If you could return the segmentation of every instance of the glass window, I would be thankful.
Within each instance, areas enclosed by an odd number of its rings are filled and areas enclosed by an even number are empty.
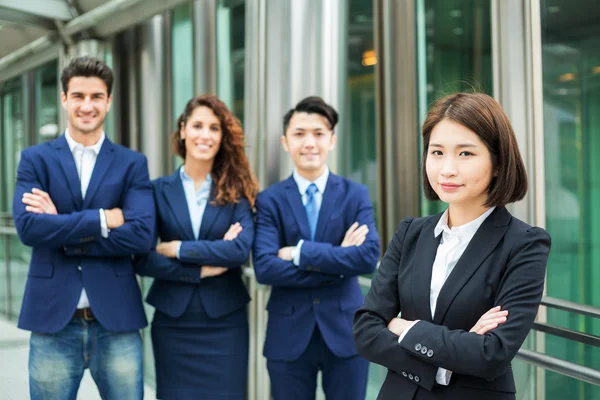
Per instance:
[[[37,133],[37,139],[38,143],[54,139],[60,134],[59,129],[58,113],[59,103],[58,74],[58,61],[53,61],[44,65],[37,70],[35,74],[36,94],[36,124],[35,129]]]
[[[169,125],[173,132],[176,128],[176,121],[183,111],[187,102],[194,96],[193,89],[193,70],[194,66],[193,55],[193,30],[191,14],[191,6],[189,1],[180,5],[172,10],[172,27],[171,40],[172,56],[171,60],[172,76],[172,110],[173,120]],[[176,168],[182,164],[182,159],[177,156],[173,156],[173,167]],[[169,151],[171,151],[170,142],[169,138]]]
[[[596,22],[600,11],[600,3],[594,0],[571,1],[563,0],[541,0],[544,145],[545,169],[546,227],[552,238],[552,247],[547,268],[547,295],[589,305],[600,306],[600,268],[600,187],[600,159],[595,152],[600,149],[600,69],[600,25]],[[600,370],[600,349],[568,341],[546,334],[545,349],[549,355]],[[584,399],[600,399],[600,388],[546,372],[546,396],[548,400],[571,398]],[[600,320],[550,309],[547,315],[548,323],[581,331],[594,335],[600,335]]]
[[[491,25],[490,0],[416,0],[417,18],[417,42],[419,122],[420,128],[430,107],[439,97],[456,92],[474,90],[492,95]],[[446,209],[446,204],[439,201],[431,202],[422,197],[421,204],[421,215],[435,214]],[[419,143],[421,136],[419,130]]]
[[[24,114],[23,95],[21,77],[6,82],[2,86],[2,94],[1,98],[3,111],[3,130],[3,156],[2,154],[4,191],[3,208],[2,212],[12,213],[12,198],[14,194],[14,183],[16,180],[16,173],[21,151],[29,145],[24,123]]]
[[[245,13],[246,7],[245,0],[219,0],[217,11],[217,48],[218,80],[217,91],[219,97],[243,123],[244,117],[244,85],[245,63]]]
[[[337,132],[340,136],[339,168],[340,174],[354,181],[367,185],[377,221],[379,217],[377,195],[377,153],[375,93],[375,66],[377,62],[374,43],[374,28],[373,1],[351,0],[348,3],[347,22],[347,59],[345,64],[347,80],[346,85],[346,100],[341,117],[343,124],[343,131]]]

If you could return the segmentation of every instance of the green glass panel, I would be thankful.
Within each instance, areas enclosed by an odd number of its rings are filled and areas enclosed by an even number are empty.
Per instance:
[[[598,206],[600,199],[600,159],[595,151],[600,149],[600,52],[600,25],[596,22],[600,11],[600,3],[592,0],[571,1],[561,0],[541,0],[544,143],[546,207],[546,227],[552,238],[553,243],[547,270],[547,295],[584,304],[600,306],[600,268],[600,210]],[[548,335],[545,343],[547,354],[596,369],[600,369],[600,350]],[[562,399],[600,399],[600,388],[546,372],[546,396],[547,400]],[[555,310],[549,310],[547,322],[594,335],[600,335],[600,321]]]
[[[57,71],[59,66],[57,61],[52,61],[37,69],[35,74],[36,78],[35,82],[36,92],[36,121],[35,129],[37,133],[37,142],[39,143],[54,139],[60,134],[59,129],[59,100],[58,77]]]
[[[7,254],[5,249],[6,237],[1,235],[0,236],[0,315],[6,315],[7,311],[6,306],[6,281],[7,277],[6,270],[6,262],[5,255]]]
[[[452,93],[466,91],[474,91],[492,94],[491,25],[491,0],[416,0],[417,20],[417,56],[419,130],[431,105],[439,98]],[[421,192],[421,215],[435,214],[446,209],[446,204],[439,201],[432,202],[425,199]],[[420,130],[417,134],[421,137]]]
[[[11,311],[12,319],[16,320],[19,316],[22,303],[29,266],[31,258],[31,248],[28,247],[22,244],[17,236],[8,236],[7,239],[9,243],[10,271],[11,299]]]
[[[378,60],[375,53],[374,40],[373,1],[355,0],[348,1],[346,50],[347,58],[345,64],[347,80],[346,85],[346,102],[341,116],[343,131],[338,131],[339,139],[338,144],[341,156],[338,161],[340,174],[354,181],[367,185],[372,203],[374,207],[376,223],[379,217],[377,195],[378,178],[377,167],[377,154],[375,88],[375,66]]]
[[[7,82],[2,85],[2,101],[3,115],[2,159],[0,163],[2,163],[4,190],[3,209],[2,211],[12,213],[12,200],[14,192],[14,183],[16,180],[16,173],[21,151],[29,145],[27,136],[25,130],[25,118],[23,106],[23,96],[21,79],[20,77]]]
[[[171,62],[172,74],[172,104],[173,120],[171,126],[172,131],[176,131],[176,120],[182,113],[188,101],[195,95],[193,92],[194,83],[193,70],[194,66],[193,55],[193,29],[191,15],[191,6],[189,1],[180,5],[172,10],[172,34],[171,38],[172,54]],[[173,156],[173,167],[176,168],[182,164],[182,159],[178,156]]]
[[[244,118],[244,90],[245,58],[245,18],[246,2],[242,0],[220,0],[217,9],[217,35],[218,95],[239,119],[243,122]]]

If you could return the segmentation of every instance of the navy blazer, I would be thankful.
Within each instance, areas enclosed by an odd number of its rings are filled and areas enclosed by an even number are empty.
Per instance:
[[[347,357],[357,354],[352,337],[352,315],[364,301],[356,276],[373,272],[376,267],[380,252],[379,238],[374,221],[373,210],[366,187],[330,173],[323,196],[314,241],[310,240],[310,231],[306,213],[298,187],[293,177],[272,186],[259,194],[257,200],[256,235],[253,254],[256,281],[273,286],[267,309],[269,314],[264,353],[268,359],[291,361],[297,359],[305,349],[317,324],[327,345],[336,356]],[[345,233],[354,222],[367,225],[370,230],[362,246],[341,247]],[[300,257],[300,267],[277,257],[280,247],[297,245],[300,239],[304,239]]]
[[[13,216],[19,237],[24,244],[33,247],[31,260],[19,322],[20,328],[43,333],[53,333],[62,330],[72,318],[84,286],[96,318],[106,329],[117,332],[138,330],[147,324],[131,258],[131,254],[148,251],[152,244],[152,231],[155,216],[146,158],[141,154],[112,143],[106,138],[98,155],[85,197],[82,199],[81,186],[73,156],[63,134],[58,139],[31,147],[22,151],[17,173],[17,179],[13,205]],[[21,196],[34,188],[39,188],[49,194],[58,211],[58,215],[37,214],[26,211]],[[110,231],[108,238],[102,238],[99,210],[116,208],[122,208],[126,224]]]
[[[362,308],[355,314],[354,333],[360,355],[389,369],[378,399],[395,399],[515,399],[515,384],[510,364],[527,336],[536,316],[543,292],[546,266],[551,244],[549,235],[542,228],[532,227],[514,217],[503,207],[497,207],[479,228],[443,286],[437,301],[435,315],[431,315],[429,298],[433,264],[441,236],[434,237],[434,229],[442,214],[423,218],[407,219],[401,223],[384,256]],[[484,335],[469,332],[482,315],[496,305],[508,311],[507,321]],[[406,320],[420,320],[408,332],[399,345],[397,336],[387,328],[388,322],[400,312]],[[439,366],[453,372],[448,387],[436,386],[435,377]]]
[[[179,169],[173,175],[153,180],[157,217],[156,235],[164,242],[181,239],[180,259],[169,258],[159,254],[154,250],[145,255],[136,257],[135,267],[138,274],[155,278],[146,300],[150,304],[160,311],[174,318],[180,317],[186,309],[195,290],[198,290],[204,308],[210,317],[217,318],[244,307],[250,300],[247,290],[242,280],[242,267],[248,259],[254,235],[253,216],[248,200],[242,197],[239,202],[220,206],[213,203],[216,191],[213,189],[202,218],[198,240],[194,236],[191,220]],[[206,278],[200,278],[200,266],[227,266],[228,271],[218,276]],[[236,239],[230,241],[222,240],[229,227],[236,222],[240,223],[243,229]]]

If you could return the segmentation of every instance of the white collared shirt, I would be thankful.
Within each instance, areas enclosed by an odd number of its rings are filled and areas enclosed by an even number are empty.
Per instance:
[[[494,211],[495,207],[491,207],[479,217],[469,223],[459,226],[449,228],[448,223],[448,210],[445,211],[434,229],[434,236],[437,237],[442,233],[442,237],[438,247],[432,270],[432,275],[430,289],[430,308],[432,317],[435,316],[437,301],[438,297],[445,282],[481,225],[490,214]],[[448,386],[452,372],[439,367],[436,376],[436,382],[441,385]],[[418,321],[414,321],[410,327],[404,330],[398,341],[400,343],[408,332]]]
[[[65,138],[67,142],[74,159],[80,180],[82,198],[86,198],[85,197],[96,161],[106,136],[104,131],[96,144],[84,147],[82,144],[77,142],[72,138],[67,128],[65,132]],[[108,238],[108,229],[104,209],[99,210],[102,237]],[[78,309],[90,307],[90,304],[84,287],[82,291],[77,307]]]
[[[306,206],[308,199],[307,189],[313,182],[317,187],[317,191],[314,195],[318,214],[320,211],[324,193],[330,172],[328,167],[326,164],[323,172],[316,180],[312,182],[301,176],[295,168],[294,168],[292,176],[298,187],[302,200],[303,205]],[[300,258],[301,248],[304,241],[301,239],[298,243],[293,253],[293,262],[296,266],[300,266]]]

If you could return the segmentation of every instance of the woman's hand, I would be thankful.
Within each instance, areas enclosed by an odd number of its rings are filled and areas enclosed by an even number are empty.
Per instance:
[[[239,234],[243,229],[240,223],[236,221],[236,223],[231,225],[227,232],[225,234],[223,238],[223,240],[230,241],[236,239]]]
[[[411,321],[405,320],[401,318],[393,318],[389,323],[387,327],[392,332],[398,336],[401,336],[404,331],[412,325],[414,321]]]
[[[181,246],[181,241],[171,241],[167,242],[159,243],[156,247],[156,252],[160,254],[169,258],[177,258],[177,249],[178,251],[180,244]]]
[[[201,277],[204,278],[217,276],[222,274],[228,270],[228,268],[215,266],[202,266],[201,269]]]
[[[502,323],[506,322],[508,313],[508,311],[504,310],[501,311],[501,306],[497,306],[487,311],[487,312],[482,315],[475,325],[473,326],[469,332],[474,332],[480,335],[483,335],[499,326]]]

